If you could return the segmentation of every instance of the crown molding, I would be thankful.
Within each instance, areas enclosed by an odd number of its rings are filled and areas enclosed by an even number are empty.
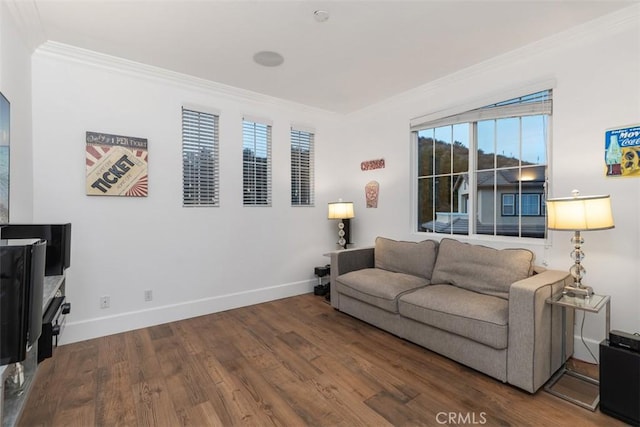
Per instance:
[[[157,80],[190,90],[208,91],[211,95],[225,97],[237,101],[256,103],[308,113],[319,114],[336,117],[338,113],[325,110],[236,87],[146,64],[62,43],[49,40],[39,46],[33,54],[57,59],[75,62],[81,64],[145,79]]]
[[[473,65],[442,77],[384,100],[348,114],[353,115],[366,114],[383,109],[387,110],[390,104],[401,104],[419,98],[427,97],[434,91],[444,86],[455,84],[492,71],[500,69],[507,65],[539,55],[566,48],[571,45],[583,43],[588,40],[594,40],[630,29],[640,29],[640,4],[635,4],[631,6],[595,19],[586,23],[570,28],[561,32]],[[544,79],[552,81],[552,77],[543,75]]]

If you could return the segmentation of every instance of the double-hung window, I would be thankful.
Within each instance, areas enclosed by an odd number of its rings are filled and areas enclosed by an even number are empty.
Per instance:
[[[271,206],[271,124],[256,120],[249,119],[245,117],[243,120],[243,206]]]
[[[183,169],[183,206],[219,206],[219,185],[218,124],[219,118],[217,114],[199,111],[182,107],[182,147]]]
[[[291,128],[291,206],[313,206],[314,202],[314,133],[307,131]]]
[[[436,120],[421,118],[412,120],[412,135],[416,176],[416,231],[449,234],[507,236],[544,238],[546,229],[545,197],[549,138],[549,126],[552,110],[552,91],[546,90]]]

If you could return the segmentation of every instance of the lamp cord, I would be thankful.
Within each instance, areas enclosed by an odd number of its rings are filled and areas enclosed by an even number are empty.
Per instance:
[[[581,322],[580,335],[581,341],[593,359],[596,365],[597,363],[598,365],[598,361],[597,359],[587,345],[584,339],[583,334],[583,330],[586,316],[586,312],[583,312],[582,320]]]

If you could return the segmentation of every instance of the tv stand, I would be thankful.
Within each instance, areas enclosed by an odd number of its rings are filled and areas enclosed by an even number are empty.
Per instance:
[[[12,427],[16,425],[19,420],[27,400],[36,375],[38,363],[38,343],[35,343],[27,353],[25,360],[21,362],[24,369],[24,385],[18,389],[7,386],[7,381],[14,371],[12,364],[0,366],[0,427]],[[43,312],[44,314],[54,298],[63,295],[65,290],[65,274],[57,276],[45,276],[43,298]]]

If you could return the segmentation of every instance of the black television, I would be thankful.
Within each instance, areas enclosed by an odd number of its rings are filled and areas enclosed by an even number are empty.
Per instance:
[[[70,268],[71,229],[71,223],[64,224],[8,224],[0,226],[0,239],[18,239],[37,238],[46,240],[46,249],[45,276],[63,275],[65,269]]]
[[[43,294],[46,242],[41,239],[14,239],[10,240],[0,240],[0,365],[24,361],[28,350],[40,337],[42,329]]]

